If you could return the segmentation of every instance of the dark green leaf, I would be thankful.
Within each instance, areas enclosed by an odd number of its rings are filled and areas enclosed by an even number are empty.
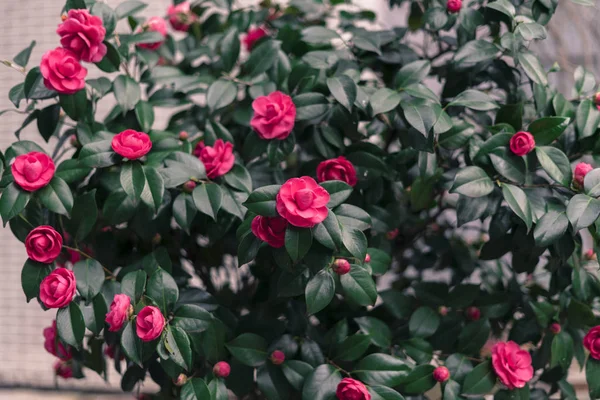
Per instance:
[[[62,341],[78,349],[81,347],[85,331],[85,324],[82,312],[79,307],[75,302],[71,302],[69,305],[58,310],[56,320],[58,335]]]
[[[105,275],[101,264],[97,261],[93,259],[85,259],[74,264],[73,269],[76,279],[77,289],[84,299],[89,303],[100,291],[104,282]]]
[[[329,269],[323,269],[316,274],[313,278],[311,278],[306,286],[305,294],[307,311],[310,314],[314,314],[325,308],[332,300],[335,294],[335,282]]]
[[[65,181],[55,176],[50,182],[50,183],[37,192],[38,197],[42,204],[51,211],[69,217],[73,207],[73,196],[71,190]]]
[[[245,365],[255,367],[263,363],[267,357],[267,344],[264,338],[252,333],[244,333],[234,339],[226,345],[227,348],[236,359]]]
[[[299,228],[288,224],[285,235],[285,248],[293,261],[297,261],[301,259],[306,255],[312,244],[312,233],[310,229],[306,228]]]
[[[223,195],[219,185],[212,183],[202,183],[194,189],[192,194],[195,205],[200,212],[207,215],[216,221],[218,212],[221,207]]]

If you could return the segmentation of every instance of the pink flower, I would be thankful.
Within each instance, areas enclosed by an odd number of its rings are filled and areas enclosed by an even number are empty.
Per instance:
[[[55,49],[47,51],[42,57],[40,65],[40,72],[44,79],[44,83],[47,88],[51,90],[55,90],[62,94],[74,94],[85,87],[85,79],[87,75],[87,69],[80,64],[78,60],[78,56],[70,50],[59,47]]]
[[[274,217],[256,216],[251,223],[251,228],[252,232],[256,237],[270,245],[271,247],[280,248],[284,246],[285,240],[285,233],[287,226],[287,221],[279,216]]]
[[[62,46],[66,49],[71,51],[82,61],[95,63],[101,61],[107,51],[107,47],[103,42],[106,34],[106,30],[100,17],[91,15],[86,9],[70,9],[67,18],[59,26],[56,32],[61,37],[60,41]]]
[[[70,303],[75,295],[76,291],[76,280],[73,272],[65,268],[57,268],[46,277],[42,281],[40,285],[40,299],[47,308],[60,308],[64,307]]]
[[[136,331],[137,335],[142,341],[149,342],[159,337],[164,329],[165,323],[164,317],[159,309],[153,306],[147,306],[142,308],[138,314],[136,320]]]
[[[245,46],[248,51],[251,51],[254,46],[255,43],[262,38],[267,35],[267,33],[264,29],[259,27],[259,28],[252,29],[248,31],[244,39],[243,38],[243,42]]]
[[[253,101],[252,106],[254,113],[250,123],[252,128],[255,130],[260,138],[269,140],[274,139],[282,140],[288,137],[294,127],[296,115],[296,108],[290,96],[278,91],[275,91],[268,95],[259,97]]]
[[[328,214],[327,204],[330,199],[329,193],[322,187],[317,184],[313,178],[306,176],[299,178],[291,178],[282,185],[276,198],[276,208],[278,213],[292,225],[305,228],[314,226],[325,220]]]
[[[40,152],[32,152],[17,156],[11,166],[11,170],[15,183],[23,189],[31,192],[39,189],[45,186],[51,181],[54,176],[55,170],[55,165],[53,161],[47,154]]]
[[[600,92],[597,92],[594,96],[594,101],[596,105],[600,105]]]
[[[363,383],[357,380],[350,378],[345,378],[340,381],[337,387],[336,392],[336,397],[340,400],[371,400],[371,396],[366,387]]]
[[[521,131],[514,134],[511,138],[509,142],[509,146],[511,150],[515,155],[519,156],[523,156],[527,154],[532,151],[535,147],[535,140],[532,134],[525,131]]]
[[[450,377],[450,373],[447,367],[443,366],[438,366],[433,372],[433,378],[438,382],[443,382],[447,381]]]
[[[216,363],[213,368],[213,373],[216,377],[223,378],[227,378],[230,374],[231,369],[230,365],[226,362],[225,361],[221,361],[217,363]]]
[[[187,32],[192,23],[196,22],[198,18],[191,10],[190,2],[188,0],[177,5],[170,5],[167,10],[169,21],[171,25],[174,29],[178,31]]]
[[[448,0],[447,3],[447,11],[450,13],[458,13],[460,10],[462,6],[462,1],[460,0]]]
[[[110,306],[109,312],[106,315],[105,321],[109,326],[109,331],[114,332],[119,331],[127,320],[130,314],[133,310],[130,311],[130,308],[132,308],[131,303],[129,296],[122,294],[116,294]]]
[[[58,339],[57,332],[56,321],[54,320],[51,326],[44,328],[43,332],[44,340],[44,347],[47,352],[63,360],[69,360],[72,356],[71,348],[65,345]]]
[[[113,137],[111,145],[113,150],[118,154],[130,160],[138,159],[147,154],[153,146],[150,137],[145,133],[136,131],[131,129],[127,129]]]
[[[58,376],[64,379],[68,379],[73,377],[73,371],[71,365],[62,361],[57,361],[54,365],[54,369],[56,376]]]
[[[492,365],[495,372],[498,376],[501,382],[510,389],[520,388],[524,387],[526,383],[532,379],[533,375],[532,359],[528,351],[521,349],[518,344],[512,341],[500,342],[495,345],[492,350]]]
[[[579,189],[583,188],[585,176],[591,171],[593,170],[593,167],[589,164],[583,162],[579,162],[574,169],[573,184],[574,187]]]
[[[164,40],[150,43],[138,43],[137,46],[143,48],[150,50],[155,50],[159,48],[163,44],[165,39],[167,35],[167,26],[165,21],[163,18],[154,16],[148,19],[142,26],[142,32],[157,32],[161,34]]]
[[[34,228],[27,236],[25,242],[26,251],[29,258],[40,263],[52,263],[61,253],[63,241],[62,236],[51,226],[44,225]]]
[[[217,139],[213,145],[214,146],[206,146],[203,142],[199,142],[197,146],[202,146],[199,150],[199,158],[205,166],[208,178],[213,179],[224,175],[231,170],[235,162],[235,157],[233,153],[233,144],[229,142],[225,142],[221,139]]]
[[[341,156],[340,157],[323,161],[317,166],[317,178],[319,182],[334,180],[342,181],[351,186],[356,186],[357,180],[356,171],[352,163],[348,161],[345,157]]]
[[[586,349],[590,352],[590,356],[596,360],[600,360],[600,326],[596,326],[591,328],[585,336],[583,340],[583,344]]]

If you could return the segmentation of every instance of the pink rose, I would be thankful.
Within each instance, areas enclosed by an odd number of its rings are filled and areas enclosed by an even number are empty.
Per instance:
[[[40,152],[31,152],[16,157],[15,160],[11,166],[11,170],[15,183],[23,189],[27,191],[35,191],[47,185],[53,177],[55,172],[55,165],[53,161],[47,154]]]
[[[51,326],[44,328],[43,332],[44,340],[44,347],[47,352],[63,360],[69,360],[72,356],[71,348],[69,346],[65,345],[58,339],[57,332],[56,321],[54,320]]]
[[[587,174],[588,173],[593,170],[593,167],[589,164],[583,162],[579,162],[574,169],[573,184],[574,187],[579,189],[583,187],[584,183],[584,179]]]
[[[109,326],[109,331],[114,332],[118,332],[122,328],[124,324],[127,320],[130,314],[131,302],[129,296],[122,294],[116,294],[110,306],[109,312],[106,315],[105,321]]]
[[[127,129],[113,137],[111,145],[113,150],[118,154],[130,160],[138,159],[147,154],[153,146],[150,137],[145,133],[136,131],[131,129]]]
[[[60,47],[47,51],[42,57],[40,65],[40,72],[44,79],[44,84],[48,89],[57,91],[62,94],[74,94],[85,87],[85,79],[87,75],[87,69],[80,64],[77,55],[71,51]]]
[[[328,214],[327,204],[330,199],[329,193],[322,187],[317,184],[313,178],[306,176],[299,178],[291,178],[282,185],[276,198],[276,208],[278,213],[291,224],[298,227],[312,227],[325,220]]]
[[[136,331],[137,335],[142,341],[149,342],[159,337],[164,329],[165,323],[164,317],[159,309],[153,306],[147,306],[142,308],[138,314],[136,320]]]
[[[590,356],[596,360],[600,360],[600,326],[596,326],[591,328],[585,336],[583,340],[583,344],[586,349],[590,352]]]
[[[229,142],[225,142],[221,139],[217,139],[212,146],[206,146],[203,142],[199,142],[196,148],[200,145],[199,154],[199,158],[204,164],[208,178],[213,179],[224,175],[231,170],[235,162],[235,157],[233,153],[233,144]]]
[[[351,186],[355,186],[357,182],[356,171],[352,163],[348,161],[345,157],[341,156],[340,157],[324,161],[319,164],[317,168],[317,178],[319,182],[334,180],[342,181]]]
[[[61,253],[63,242],[62,236],[51,226],[44,225],[34,228],[27,236],[25,242],[26,251],[29,258],[40,263],[52,263]]]
[[[458,13],[460,10],[462,5],[462,1],[460,0],[448,0],[447,3],[447,11],[450,13]]]
[[[511,150],[515,155],[519,156],[523,156],[527,154],[532,151],[535,147],[535,140],[532,134],[525,131],[521,131],[514,134],[511,138],[509,142],[509,146]]]
[[[167,10],[169,21],[171,25],[174,29],[178,31],[187,32],[192,23],[196,22],[198,18],[191,10],[190,2],[188,0],[177,5],[170,5]]]
[[[279,216],[274,217],[256,216],[251,223],[251,229],[253,234],[258,238],[272,247],[277,248],[283,247],[285,242],[285,233],[287,226],[287,221]]]
[[[230,365],[226,362],[225,361],[221,361],[217,363],[216,363],[213,368],[213,374],[217,377],[222,378],[226,378],[230,375],[231,369]]]
[[[163,44],[165,39],[167,35],[167,26],[165,21],[163,18],[154,16],[148,19],[142,26],[142,32],[157,32],[161,34],[163,38],[163,40],[157,42],[147,43],[138,43],[137,46],[143,48],[150,50],[155,50],[159,48]]]
[[[447,381],[450,377],[450,373],[447,367],[443,366],[439,366],[434,370],[432,375],[434,379],[438,382],[443,382]]]
[[[58,376],[64,379],[68,379],[73,377],[73,372],[72,368],[70,364],[62,361],[57,361],[54,365],[54,369],[56,376]]]
[[[498,376],[501,382],[510,389],[523,388],[527,382],[531,380],[533,376],[532,360],[529,352],[520,348],[517,343],[511,341],[506,342],[499,342],[492,348],[492,365],[495,372]]]
[[[254,46],[255,43],[262,38],[267,35],[267,33],[264,29],[259,27],[259,28],[252,29],[248,31],[244,39],[243,38],[243,42],[245,46],[248,51],[251,51]]]
[[[106,34],[106,30],[100,17],[91,15],[86,9],[70,9],[67,18],[59,26],[56,32],[61,37],[60,41],[62,46],[66,49],[72,51],[81,61],[97,63],[102,60],[107,51],[107,47],[103,42]]]
[[[357,380],[350,378],[345,378],[340,381],[337,387],[336,392],[336,397],[340,400],[371,400],[371,396],[366,387],[363,383]]]
[[[73,272],[65,268],[57,268],[46,277],[42,281],[40,285],[40,299],[47,308],[60,308],[64,307],[70,303],[75,295],[76,289],[76,280]]]
[[[278,91],[276,91],[266,96],[262,96],[257,98],[253,101],[252,106],[254,113],[250,123],[252,128],[256,131],[259,137],[263,139],[275,139],[282,140],[288,137],[294,127],[296,115],[296,108],[290,96]]]

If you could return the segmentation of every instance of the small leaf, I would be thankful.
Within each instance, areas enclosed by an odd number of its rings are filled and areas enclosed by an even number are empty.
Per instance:
[[[195,188],[192,194],[195,205],[200,212],[207,215],[216,221],[218,212],[221,207],[223,194],[218,184],[210,183],[202,183]]]
[[[485,196],[492,192],[494,187],[493,183],[487,174],[481,168],[473,166],[463,168],[457,173],[452,187],[450,190],[451,193],[457,193],[471,197],[480,197]]]
[[[330,303],[334,296],[335,292],[335,283],[333,277],[328,269],[323,269],[317,273],[314,277],[310,279],[306,287],[305,295],[306,299],[307,312],[310,314],[314,314],[322,310]]]

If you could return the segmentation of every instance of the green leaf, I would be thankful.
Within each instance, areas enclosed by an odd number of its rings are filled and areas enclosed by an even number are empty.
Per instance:
[[[354,46],[358,48],[369,52],[373,52],[380,55],[382,54],[380,48],[380,42],[379,38],[377,34],[373,35],[354,35],[353,42]]]
[[[533,217],[530,203],[524,191],[520,188],[516,186],[508,184],[502,184],[502,193],[505,200],[511,209],[526,225],[528,230],[531,230]]]
[[[13,58],[13,62],[18,65],[22,67],[26,67],[31,55],[31,53],[36,44],[36,40],[33,40],[27,47],[22,50]]]
[[[496,109],[498,107],[496,103],[490,96],[485,93],[481,92],[477,90],[470,89],[463,92],[456,97],[454,99],[448,106],[462,106],[470,108],[479,111],[487,111]]]
[[[332,300],[335,294],[335,282],[329,269],[323,269],[317,273],[314,277],[311,278],[306,286],[305,292],[307,312],[310,314],[314,314],[325,308]]]
[[[464,399],[461,395],[460,397],[461,389],[460,384],[454,380],[448,380],[445,384],[443,388],[443,399],[446,400]]]
[[[413,84],[419,83],[425,79],[428,76],[431,69],[431,63],[426,60],[418,60],[407,64],[402,67],[398,72],[395,77],[395,87],[399,89],[404,88]]]
[[[104,298],[103,294],[97,294],[93,299],[90,305],[83,307],[82,311],[84,316],[85,326],[96,335],[99,335],[104,328],[106,315],[108,311],[108,307]]]
[[[173,216],[178,225],[189,234],[192,223],[194,219],[197,214],[197,210],[192,196],[185,193],[180,193],[176,198],[173,203]]]
[[[362,231],[370,228],[372,223],[370,215],[360,208],[349,204],[342,204],[333,210],[341,226],[351,228],[358,229]]]
[[[600,200],[588,196],[583,194],[574,195],[569,202],[566,213],[569,220],[575,232],[576,232],[593,224],[600,214]]]
[[[413,369],[405,379],[402,386],[402,390],[404,393],[415,394],[419,394],[424,393],[432,388],[437,382],[433,378],[433,372],[435,368],[433,365],[419,365]]]
[[[85,329],[85,324],[83,315],[77,303],[71,302],[69,305],[58,310],[56,318],[58,337],[64,342],[78,349],[80,348],[84,337]]]
[[[135,321],[129,321],[125,327],[122,333],[121,340],[121,347],[128,359],[138,365],[142,366],[143,350],[143,346],[141,340],[137,336],[135,332]]]
[[[8,95],[9,99],[16,108],[19,108],[20,104],[20,102],[24,99],[25,99],[24,87],[24,83],[19,83],[11,88],[9,91]]]
[[[105,275],[101,264],[97,261],[93,259],[85,259],[74,264],[73,269],[76,279],[77,289],[84,299],[89,303],[100,291],[104,282]]]
[[[492,43],[482,40],[475,40],[468,42],[458,49],[454,56],[454,62],[461,67],[469,66],[476,63],[490,60],[495,58],[500,51],[499,47]]]
[[[141,270],[129,272],[122,278],[121,285],[121,289],[122,293],[129,296],[132,304],[136,304],[141,298],[145,292],[147,275],[145,271]]]
[[[525,71],[528,77],[534,82],[538,84],[543,86],[547,86],[548,84],[547,74],[536,55],[528,51],[525,51],[518,53],[517,58],[519,62]]]
[[[400,103],[405,117],[409,124],[424,136],[426,137],[437,122],[442,112],[441,108],[439,105],[423,99],[415,99],[409,102],[407,101]]]
[[[164,337],[164,341],[165,347],[172,361],[184,369],[190,371],[192,364],[192,351],[190,341],[185,331],[179,328],[169,326],[166,330],[166,334]]]
[[[359,358],[363,355],[370,345],[370,336],[363,334],[356,334],[346,338],[340,344],[336,344],[336,348],[335,359],[342,361],[353,361]]]
[[[47,89],[44,84],[42,75],[41,75],[39,67],[33,67],[27,74],[24,82],[23,91],[25,98],[30,99],[34,99],[39,100],[53,98],[58,94],[53,90]]]
[[[92,230],[96,222],[98,213],[98,209],[95,198],[96,190],[94,189],[75,198],[70,220],[64,221],[68,231],[72,234],[77,241],[83,240]]]
[[[228,106],[235,101],[238,92],[236,84],[232,81],[220,79],[212,83],[207,92],[207,105],[210,111],[213,112]]]
[[[148,4],[138,0],[128,0],[121,3],[116,7],[115,12],[118,19],[121,19],[133,15],[138,12],[142,11]]]
[[[267,364],[258,368],[257,375],[257,379],[256,377],[258,387],[264,396],[269,400],[284,400],[289,398],[291,389],[281,369],[273,364]]]
[[[142,165],[139,161],[131,161],[123,164],[120,175],[120,180],[121,186],[127,195],[136,201],[139,200],[142,192],[146,183],[146,179]]]
[[[179,290],[175,281],[171,275],[163,269],[159,268],[151,275],[146,288],[146,294],[153,300],[154,300],[164,314],[167,315],[173,308],[179,297]]]
[[[537,158],[543,168],[550,177],[564,186],[569,187],[572,179],[572,175],[570,163],[568,158],[561,150],[554,147],[541,146],[535,148]]]
[[[330,43],[331,40],[339,38],[339,35],[334,31],[321,26],[312,26],[306,28],[302,30],[302,40],[308,43],[315,44],[325,44]]]
[[[467,324],[463,330],[460,333],[458,337],[457,350],[463,353],[473,354],[478,352],[488,339],[490,334],[491,328],[489,323],[486,319],[482,319]]]
[[[600,381],[598,377],[600,373],[600,361],[593,358],[589,357],[586,364],[586,379],[589,389],[589,393],[591,398],[596,398],[600,397]]]
[[[231,71],[235,65],[238,59],[240,52],[240,48],[239,31],[234,27],[230,27],[221,41],[220,46],[221,62],[223,63],[223,67],[225,71]]]
[[[522,38],[528,41],[534,40],[545,39],[547,35],[545,27],[537,23],[533,22],[528,22],[526,23],[520,23],[515,30],[516,33],[520,34]]]
[[[522,157],[517,156],[506,147],[498,147],[488,154],[495,169],[503,176],[513,182],[522,183],[525,181],[526,167],[525,162]]]
[[[195,205],[199,211],[216,221],[217,215],[222,203],[222,192],[218,184],[211,183],[202,183],[194,189],[192,194]]]
[[[581,101],[577,109],[576,114],[576,126],[578,133],[579,138],[585,138],[594,135],[600,124],[600,113],[597,109],[594,103],[590,99],[586,99]]]
[[[316,241],[333,250],[338,249],[342,243],[342,232],[338,221],[334,213],[330,210],[328,210],[328,215],[326,219],[312,228],[313,237]]]
[[[412,337],[423,337],[425,338],[433,335],[438,329],[440,322],[439,314],[432,309],[423,305],[413,313],[409,321],[409,330]]]
[[[296,107],[296,120],[298,121],[313,120],[322,117],[329,109],[329,105],[326,97],[320,93],[310,92],[308,93],[303,93],[293,97],[293,101]]]
[[[95,168],[101,168],[111,166],[117,163],[121,157],[113,151],[111,144],[112,140],[100,140],[102,141],[92,142],[83,146],[79,153],[79,157],[78,158],[80,165]]]
[[[301,391],[304,385],[305,379],[314,369],[311,365],[305,362],[297,360],[288,360],[281,365],[281,369],[283,373],[288,381],[296,390]]]
[[[353,265],[350,272],[340,277],[340,281],[346,298],[360,305],[364,306],[373,305],[377,298],[377,290],[373,280],[367,271],[361,267],[356,265]]]
[[[54,135],[60,119],[60,105],[56,104],[45,107],[37,113],[37,127],[39,132],[46,142]]]
[[[327,205],[328,208],[332,208],[336,207],[341,204],[352,194],[353,188],[345,182],[337,180],[332,180],[320,183],[320,187],[321,186],[326,189],[330,196],[330,200]]]
[[[135,205],[133,200],[124,192],[120,190],[110,194],[105,201],[102,212],[103,216],[112,224],[115,225],[127,221],[133,217],[135,210]]]
[[[490,194],[494,188],[493,183],[485,171],[478,167],[472,166],[463,168],[457,173],[452,187],[450,190],[451,193],[456,193],[471,197],[481,197]]]
[[[550,368],[557,366],[561,367],[563,371],[567,371],[571,364],[573,356],[574,344],[571,335],[563,330],[559,333],[555,335],[552,341],[551,349],[551,353]]]
[[[71,190],[65,181],[55,176],[50,182],[50,183],[38,191],[37,195],[42,204],[51,211],[69,217],[72,210],[74,201]]]
[[[138,123],[139,122],[140,126],[144,132],[148,132],[151,130],[154,123],[155,116],[153,107],[149,102],[145,101],[139,101],[135,106],[135,112]]]
[[[227,348],[235,358],[243,364],[253,367],[260,365],[267,359],[267,342],[262,337],[252,333],[244,333],[234,339],[226,345]]]
[[[143,170],[145,175],[145,185],[140,197],[142,201],[152,209],[157,211],[162,204],[165,190],[164,180],[160,174],[155,168],[148,166],[144,166]]]
[[[205,382],[202,378],[192,378],[182,387],[180,395],[180,400],[207,400],[211,399],[210,392]]]
[[[68,11],[72,9],[86,9],[86,5],[84,0],[67,0],[66,3],[65,7],[65,11]]]
[[[373,248],[367,248],[367,254],[371,257],[369,264],[372,270],[372,274],[381,275],[387,272],[392,262],[392,260],[389,254],[379,249]]]
[[[4,227],[7,222],[22,212],[28,204],[31,197],[31,193],[23,190],[14,183],[10,183],[2,192],[0,199],[0,214],[2,217]]]
[[[115,11],[110,7],[106,4],[97,2],[98,3],[94,3],[89,12],[93,15],[99,16],[102,20],[103,26],[105,27],[107,36],[111,35],[115,29],[117,21]]]
[[[266,40],[251,51],[249,59],[244,63],[244,69],[250,77],[254,77],[269,70],[276,62],[278,58],[278,54],[281,47],[281,42],[274,40]]]
[[[490,361],[485,361],[477,366],[470,372],[468,373],[462,386],[463,391],[463,395],[482,395],[491,392],[496,382],[496,376],[492,368]]]
[[[330,400],[334,397],[338,385],[342,378],[337,369],[331,365],[327,364],[324,364],[319,366],[306,377],[302,392],[302,400]]]
[[[542,247],[546,247],[555,242],[564,235],[569,225],[569,221],[565,213],[552,210],[542,216],[538,221],[534,230],[534,238],[537,246]]]
[[[248,193],[252,191],[252,179],[247,169],[240,165],[235,165],[224,177],[225,182],[234,189]]]
[[[52,265],[49,265],[36,262],[28,258],[23,267],[21,274],[21,282],[22,288],[28,303],[31,299],[38,298],[41,281],[52,272]]]
[[[90,173],[92,169],[81,165],[78,159],[68,159],[59,164],[54,175],[64,180],[66,183],[73,183],[81,180],[85,178]]]
[[[370,398],[373,400],[404,400],[404,397],[394,390],[383,386],[369,386],[368,389],[372,397]]]
[[[350,112],[352,112],[352,108],[357,96],[357,88],[355,82],[351,78],[346,75],[339,75],[327,79],[327,85],[331,93],[338,102],[343,106]]]
[[[173,325],[181,329],[189,334],[194,334],[203,332],[209,329],[213,323],[213,318],[211,314],[203,308],[198,305],[192,304],[183,304],[178,306],[174,314],[173,321]]]
[[[225,383],[222,379],[214,379],[208,383],[208,387],[211,396],[209,400],[228,400],[229,396],[227,387]]]
[[[99,62],[95,64],[99,69],[105,72],[110,73],[119,71],[120,66],[121,62],[121,56],[118,49],[114,45],[107,41],[103,41],[107,48],[107,52],[103,59]]]
[[[538,119],[530,124],[528,128],[529,132],[534,136],[536,145],[546,145],[551,143],[559,137],[565,130],[569,124],[570,119],[565,117],[546,117]]]
[[[379,353],[375,353],[367,356],[360,361],[352,372],[352,375],[357,377],[361,381],[369,385],[380,385],[390,387],[394,387],[403,383],[411,370],[405,361],[387,354]]]
[[[306,228],[299,228],[288,224],[285,235],[285,248],[293,261],[297,261],[301,259],[306,255],[312,244],[312,233],[310,229]]]
[[[367,250],[367,239],[364,233],[358,229],[343,227],[342,230],[342,239],[345,249],[357,259],[362,261],[365,258]]]
[[[384,113],[386,113],[396,108],[400,103],[401,99],[401,95],[397,92],[387,88],[382,88],[373,93],[369,100],[373,116]]]
[[[515,16],[516,11],[514,6],[507,0],[498,0],[487,4],[487,7],[493,9],[502,13],[509,17],[512,20]]]
[[[386,323],[376,318],[372,317],[361,317],[353,319],[358,325],[360,329],[364,334],[368,335],[370,339],[373,344],[380,347],[384,349],[388,348],[391,345],[392,333],[390,329]]]
[[[261,187],[252,192],[248,198],[243,204],[250,211],[263,216],[278,216],[276,209],[276,197],[279,191],[281,185],[270,185]]]
[[[449,369],[452,379],[461,383],[466,376],[473,368],[472,362],[465,356],[461,354],[456,353],[451,355],[447,358],[445,362],[445,366]]]
[[[115,98],[124,114],[126,111],[133,110],[136,105],[140,100],[141,96],[141,92],[140,85],[136,81],[129,77],[124,75],[118,75],[113,82],[113,91]]]

